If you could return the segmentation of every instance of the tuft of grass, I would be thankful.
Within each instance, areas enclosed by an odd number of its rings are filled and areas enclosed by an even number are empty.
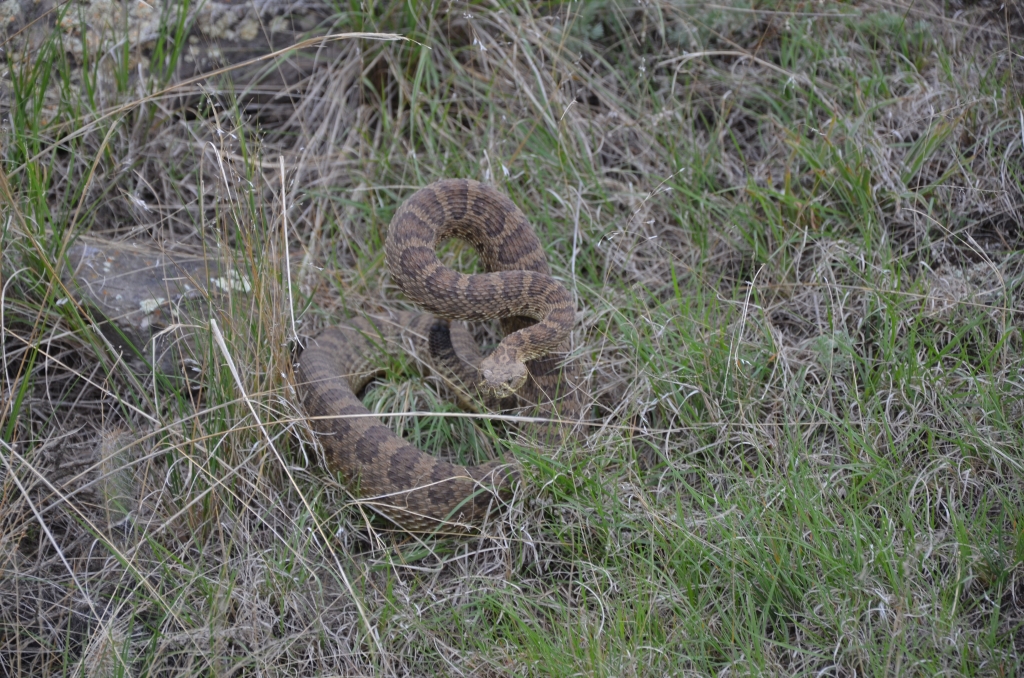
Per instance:
[[[11,675],[112,675],[228,673],[580,675],[1018,675],[1024,643],[1024,421],[1021,335],[1024,225],[1022,15],[1019,5],[876,2],[689,6],[674,2],[531,3],[502,0],[490,3],[372,2],[286,8],[174,4],[154,13],[97,2],[61,5],[35,22],[16,16],[5,47],[0,240],[0,668]],[[409,356],[391,356],[364,401],[400,434],[434,453],[473,463],[502,454],[522,460],[527,476],[512,509],[478,536],[405,534],[376,518],[324,470],[295,397],[291,369],[295,338],[355,313],[410,308],[385,272],[383,242],[392,212],[415,189],[443,176],[494,182],[525,210],[579,308],[572,346],[589,398],[578,440],[543,446],[504,422],[462,416]],[[147,354],[121,355],[66,286],[68,247],[84,232],[231,259],[251,287],[221,300],[201,300],[162,337],[190,351],[199,379],[160,374]],[[343,38],[282,52],[312,36],[374,32],[403,39]],[[454,243],[441,254],[461,270],[475,270],[474,253]],[[494,326],[473,328],[484,345],[497,342]],[[242,68],[230,66],[256,54],[273,55]]]

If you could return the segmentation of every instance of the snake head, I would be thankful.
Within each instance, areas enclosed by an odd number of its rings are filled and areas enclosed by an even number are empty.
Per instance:
[[[511,354],[500,346],[491,354],[482,360],[480,367],[480,372],[483,378],[480,387],[501,398],[514,394],[524,385],[528,375],[526,365],[522,362],[515,360]]]

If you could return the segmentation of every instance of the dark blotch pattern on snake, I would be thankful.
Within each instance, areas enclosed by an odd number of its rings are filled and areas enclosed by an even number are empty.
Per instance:
[[[495,461],[477,466],[454,465],[427,454],[394,435],[364,408],[357,395],[379,370],[373,366],[380,351],[402,346],[420,355],[429,367],[466,394],[477,389],[490,404],[570,422],[579,415],[580,402],[573,365],[564,362],[575,315],[571,294],[551,276],[542,246],[520,209],[493,187],[469,180],[443,180],[419,190],[396,211],[386,239],[386,258],[392,277],[408,297],[430,313],[393,313],[386,317],[358,317],[326,329],[310,340],[300,357],[296,375],[301,401],[324,447],[327,465],[373,508],[407,530],[434,529],[446,523],[470,528],[481,521],[500,497],[507,497],[519,475],[518,465]],[[466,275],[444,266],[435,254],[440,243],[453,236],[471,243],[477,250],[486,273]],[[479,321],[499,318],[504,337],[492,354],[482,356],[464,327],[449,320]],[[551,442],[564,436],[563,424],[535,426],[533,430]]]

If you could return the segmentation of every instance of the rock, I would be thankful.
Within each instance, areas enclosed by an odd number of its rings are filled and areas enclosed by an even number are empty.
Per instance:
[[[102,317],[99,328],[125,359],[152,365],[165,374],[183,374],[191,378],[199,375],[202,362],[195,350],[194,336],[197,329],[205,328],[216,308],[225,305],[230,295],[250,292],[250,284],[246,276],[221,260],[199,252],[176,249],[163,249],[149,245],[82,235],[68,251],[68,265],[62,273],[64,283],[79,302],[99,312]]]

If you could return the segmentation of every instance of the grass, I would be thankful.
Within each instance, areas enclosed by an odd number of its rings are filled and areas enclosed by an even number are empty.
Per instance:
[[[1024,645],[1024,360],[1021,337],[1024,224],[1024,11],[1018,3],[793,3],[698,5],[669,2],[524,3],[347,3],[299,8],[281,18],[213,4],[141,18],[117,12],[107,24],[83,5],[64,5],[7,41],[3,99],[3,220],[0,226],[3,366],[0,389],[0,673],[12,675],[737,675],[1020,675]],[[527,477],[511,510],[479,537],[408,535],[375,518],[320,467],[291,386],[291,307],[302,334],[356,312],[410,307],[388,278],[381,248],[391,214],[414,189],[444,176],[494,182],[526,211],[580,310],[573,342],[590,399],[580,440],[557,447],[541,446],[498,422],[463,418],[407,356],[396,355],[366,403],[383,414],[433,410],[447,417],[386,416],[399,432],[433,452],[470,461],[510,454],[524,463]],[[231,253],[253,288],[214,313],[223,345],[205,320],[168,336],[191,334],[201,382],[159,376],[140,356],[119,356],[63,284],[64,253],[79,233]],[[295,43],[311,35],[362,31],[406,36],[409,40],[342,39],[206,78],[190,77],[220,34],[232,45],[229,11]],[[453,245],[444,255],[466,271],[476,266],[473,254]],[[288,270],[281,241],[281,209],[288,210]]]

